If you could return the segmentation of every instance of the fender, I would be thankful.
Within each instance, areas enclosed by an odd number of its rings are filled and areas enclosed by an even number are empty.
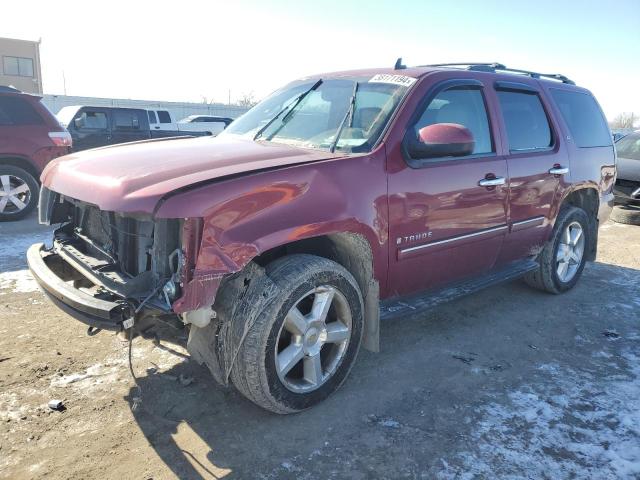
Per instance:
[[[175,313],[183,313],[213,305],[217,291],[223,278],[242,269],[258,255],[278,247],[302,240],[337,233],[355,233],[365,238],[371,249],[373,260],[373,276],[382,285],[386,285],[388,224],[387,217],[387,193],[384,146],[369,154],[354,156],[300,165],[234,178],[192,189],[168,198],[156,212],[156,218],[186,218],[183,234],[186,262],[183,278],[183,295],[173,303]]]

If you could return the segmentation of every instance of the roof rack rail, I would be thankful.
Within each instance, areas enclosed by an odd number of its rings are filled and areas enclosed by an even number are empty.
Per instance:
[[[7,93],[22,93],[21,91],[13,87],[9,86],[0,85],[0,92]]]
[[[465,62],[461,62],[457,63],[444,63],[438,64],[420,65],[420,67],[451,67],[456,68],[463,67],[467,70],[489,72],[495,73],[496,71],[501,72],[515,73],[528,76],[536,79],[543,78],[548,78],[560,81],[567,84],[574,85],[576,83],[565,76],[560,74],[544,73],[535,72],[526,70],[509,68],[502,64],[497,62],[489,63]]]

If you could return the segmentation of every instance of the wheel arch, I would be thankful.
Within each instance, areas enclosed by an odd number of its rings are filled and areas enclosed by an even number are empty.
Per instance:
[[[598,232],[598,214],[600,201],[597,186],[588,185],[580,185],[573,188],[565,193],[559,205],[559,209],[557,213],[565,206],[570,205],[581,209],[585,211],[590,221],[590,234],[591,242],[587,249],[587,260],[594,261],[596,257]]]
[[[37,170],[30,160],[26,157],[15,156],[0,156],[0,165],[8,165],[16,167],[21,169],[32,175],[38,184],[40,184],[39,175]]]

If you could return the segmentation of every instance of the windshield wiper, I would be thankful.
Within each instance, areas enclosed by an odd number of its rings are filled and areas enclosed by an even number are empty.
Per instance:
[[[330,151],[332,154],[335,150],[340,137],[347,121],[348,120],[349,127],[352,127],[353,122],[353,118],[355,106],[356,97],[359,85],[359,83],[355,82],[350,101],[349,107],[346,113],[341,122],[336,134],[335,138],[330,147]]]
[[[305,91],[297,97],[295,101],[291,103],[286,106],[281,110],[270,120],[261,128],[258,131],[255,135],[253,139],[254,141],[258,139],[267,129],[269,127],[284,113],[288,111],[291,113],[306,96],[313,91],[319,87],[323,83],[322,79],[318,79],[309,89]],[[286,118],[290,118],[288,113],[283,120],[283,126],[286,122],[285,121]],[[277,131],[273,134],[277,133]]]

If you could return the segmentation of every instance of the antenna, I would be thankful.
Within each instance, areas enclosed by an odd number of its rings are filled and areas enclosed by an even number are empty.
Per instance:
[[[402,62],[402,57],[399,57],[396,61],[394,66],[394,70],[400,70],[408,68]]]

